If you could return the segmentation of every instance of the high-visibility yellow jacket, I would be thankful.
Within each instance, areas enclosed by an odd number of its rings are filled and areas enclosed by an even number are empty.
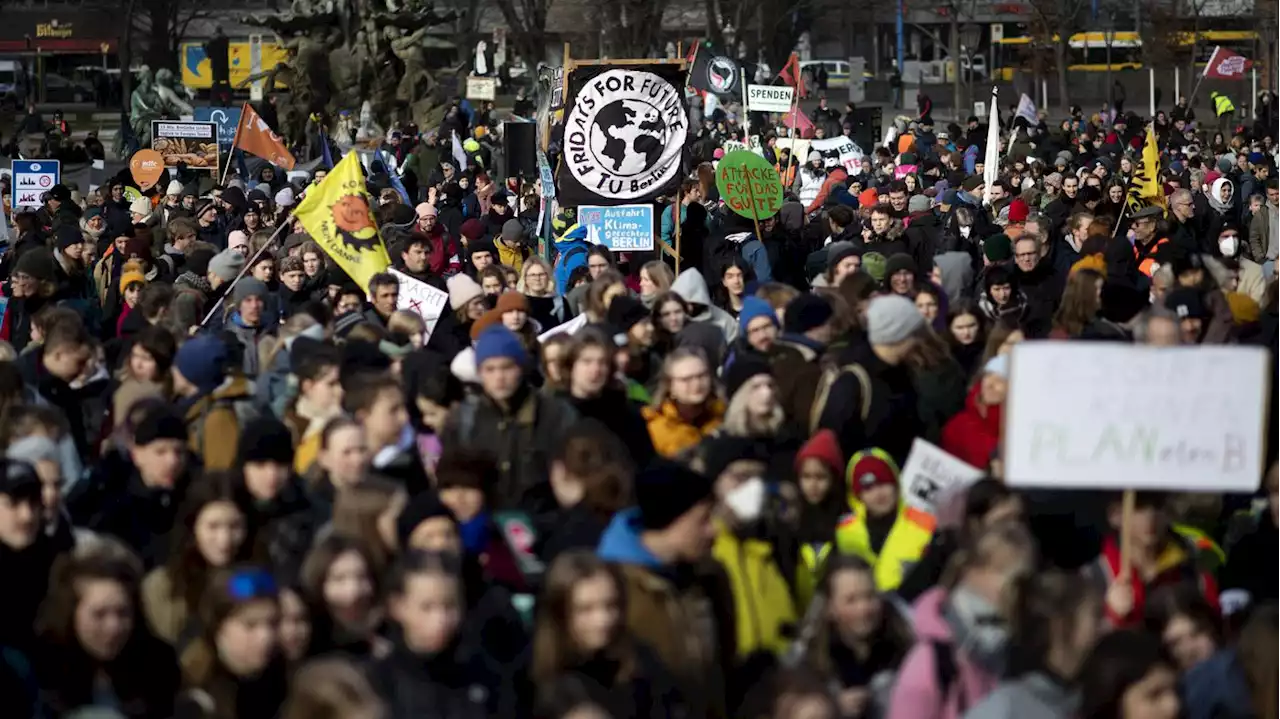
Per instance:
[[[800,545],[796,572],[795,585],[796,606],[800,608],[801,612],[805,611],[811,602],[823,573],[826,561],[833,549],[832,543],[812,544],[805,543]]]
[[[841,519],[836,529],[836,546],[839,553],[859,556],[873,566],[878,589],[882,592],[893,591],[900,585],[908,569],[920,560],[930,541],[935,524],[934,518],[930,514],[901,504],[897,518],[878,554],[872,551],[866,523],[866,510],[864,505],[857,503],[852,512]]]
[[[1230,99],[1226,96],[1218,93],[1213,99],[1216,116],[1220,116],[1234,111],[1234,106]]]
[[[737,632],[737,649],[740,656],[745,656],[756,650],[764,649],[779,653],[784,652],[788,644],[783,629],[793,628],[798,620],[790,589],[772,556],[772,544],[753,538],[744,539],[739,537],[726,525],[720,523],[712,551],[713,556],[724,568],[729,578],[734,598]]]
[[[1226,560],[1225,552],[1221,548],[1211,537],[1202,531],[1190,525],[1175,523],[1172,526],[1173,531],[1189,542],[1196,549],[1196,564],[1198,568],[1215,576]]]

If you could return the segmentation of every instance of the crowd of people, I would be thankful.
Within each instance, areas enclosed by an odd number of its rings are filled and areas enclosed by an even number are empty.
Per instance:
[[[1012,349],[1023,340],[1262,345],[1272,352],[1268,421],[1275,425],[1277,195],[1274,99],[1269,96],[1256,120],[1228,135],[1206,129],[1185,101],[1153,118],[1075,110],[1056,127],[1007,117],[994,184],[983,181],[988,127],[905,117],[854,168],[816,152],[792,159],[770,117],[755,118],[763,155],[787,179],[782,211],[755,225],[725,208],[713,179],[724,141],[744,139],[735,117],[721,109],[690,132],[688,170],[676,196],[662,199],[661,240],[678,240],[679,258],[592,245],[571,207],[556,210],[545,256],[538,253],[539,183],[501,176],[482,146],[490,122],[455,107],[444,133],[399,127],[388,152],[397,167],[371,166],[367,182],[394,269],[449,295],[438,319],[403,308],[399,276],[380,271],[361,288],[308,235],[291,210],[327,173],[292,178],[270,165],[217,186],[189,174],[141,194],[126,171],[93,193],[56,185],[39,211],[16,211],[0,270],[6,302],[0,336],[0,574],[0,702],[4,716],[449,718],[776,717],[780,719],[1264,719],[1277,717],[1277,512],[1280,502],[1274,441],[1255,495],[1138,492],[1122,553],[1120,494],[1014,489],[1003,482],[1001,433]],[[933,513],[907,505],[898,476],[919,437],[988,475],[936,499]],[[1162,205],[1125,209],[1150,122],[1159,141]],[[830,110],[815,116],[825,133],[853,132]],[[461,131],[465,163],[442,139]]]

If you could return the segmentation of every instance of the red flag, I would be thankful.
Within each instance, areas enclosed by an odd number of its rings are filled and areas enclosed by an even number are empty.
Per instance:
[[[1207,78],[1218,79],[1244,79],[1245,71],[1252,67],[1252,62],[1243,56],[1217,45],[1206,66],[1203,76]]]
[[[795,128],[792,124],[793,113],[787,113],[782,115],[782,122],[786,127],[795,129],[799,134],[801,138],[813,138],[815,126],[803,111],[798,110],[794,113],[795,121]]]
[[[268,125],[253,108],[250,104],[245,103],[242,110],[241,120],[236,137],[236,147],[288,170],[292,170],[297,162],[285,146],[284,141],[270,129]]]
[[[792,53],[787,62],[781,70],[779,74],[786,84],[796,89],[799,96],[804,97],[807,95],[797,53]]]

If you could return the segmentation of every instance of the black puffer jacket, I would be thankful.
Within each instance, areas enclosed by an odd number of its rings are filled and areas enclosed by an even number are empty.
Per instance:
[[[373,662],[370,668],[370,676],[375,688],[387,702],[387,719],[485,719],[490,716],[518,718],[528,716],[528,692],[517,688],[517,677],[511,668],[502,666],[481,652],[456,645],[436,655],[423,655],[414,653],[398,639],[389,655]]]

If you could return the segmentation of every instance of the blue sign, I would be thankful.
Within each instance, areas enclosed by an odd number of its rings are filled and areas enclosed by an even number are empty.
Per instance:
[[[554,177],[545,153],[540,149],[536,151],[536,157],[539,170],[542,190],[542,196],[547,199],[554,199],[556,196],[554,182]]]
[[[587,228],[589,242],[603,245],[614,251],[645,251],[654,249],[654,209],[652,205],[622,205],[618,206],[579,206],[577,213],[578,222]]]
[[[40,160],[12,160],[11,167],[12,198],[11,203],[12,209],[25,208],[40,208],[43,204],[42,195],[60,182],[60,162],[56,160],[42,159]]]
[[[200,107],[194,109],[194,120],[200,122],[214,122],[217,126],[217,135],[220,153],[229,152],[234,141],[235,134],[241,118],[242,108],[214,107]]]

